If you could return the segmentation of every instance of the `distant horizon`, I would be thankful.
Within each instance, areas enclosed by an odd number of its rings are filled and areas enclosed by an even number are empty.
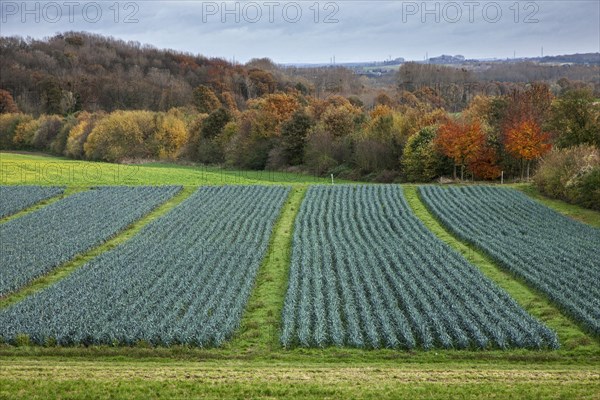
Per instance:
[[[137,40],[126,39],[113,35],[100,33],[89,31],[63,31],[41,37],[27,36],[15,34],[8,35],[0,34],[0,38],[20,36],[24,39],[31,38],[35,40],[43,40],[48,39],[57,35],[64,35],[70,33],[84,33],[96,35],[100,35],[104,37],[127,42],[138,42],[143,46],[151,46],[161,51],[175,51],[183,53],[187,53],[208,58],[216,58],[225,60],[229,62],[236,62],[241,64],[245,64],[253,59],[270,59],[274,64],[287,66],[298,65],[337,65],[359,63],[381,63],[400,58],[404,58],[405,62],[419,62],[426,61],[425,55],[420,59],[410,59],[401,55],[389,55],[384,58],[378,59],[340,59],[335,55],[335,62],[331,62],[333,57],[326,61],[309,60],[307,61],[281,61],[268,56],[260,55],[244,60],[240,60],[233,56],[214,55],[203,53],[198,53],[182,49],[167,47],[159,47],[154,44]],[[541,58],[541,48],[539,55],[522,55],[516,54],[516,57],[510,56],[489,56],[485,57],[469,56],[463,53],[446,51],[439,54],[429,54],[428,59],[439,57],[443,55],[453,56],[464,56],[466,60],[503,60],[533,58]],[[544,49],[543,57],[553,57],[580,54],[600,54],[600,48],[598,51],[578,52],[572,52],[552,54],[547,54]]]
[[[57,32],[82,31],[153,45],[157,48],[174,50],[245,63],[253,58],[269,58],[280,64],[316,63],[326,64],[335,56],[337,63],[372,61],[400,57],[413,61],[423,61],[427,55],[461,54],[470,59],[502,59],[539,57],[543,46],[545,55],[600,52],[600,2],[583,0],[564,2],[546,0],[513,2],[381,1],[343,0],[322,2],[302,1],[229,1],[225,2],[203,1],[137,1],[128,2],[99,2],[87,1],[62,3],[43,1],[30,2],[4,1],[0,4],[0,19],[3,36],[17,35],[39,39],[53,35]]]

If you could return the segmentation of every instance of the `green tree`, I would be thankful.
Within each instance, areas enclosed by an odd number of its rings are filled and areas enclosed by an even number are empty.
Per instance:
[[[423,128],[409,138],[403,152],[401,163],[405,180],[413,182],[428,182],[443,174],[450,173],[452,166],[451,161],[436,149],[434,140],[437,134],[435,127],[431,126]]]
[[[226,126],[231,120],[231,115],[226,109],[220,108],[212,113],[207,117],[203,121],[198,142],[198,146],[196,154],[197,161],[204,163],[221,163],[224,159],[224,146],[220,138],[220,136]]]
[[[291,119],[283,123],[281,130],[281,139],[284,156],[289,165],[300,165],[302,162],[306,140],[308,133],[313,124],[311,118],[303,111],[297,111],[292,117]]]
[[[554,134],[557,147],[564,148],[576,146],[584,144],[588,144],[600,147],[600,107],[596,104],[591,91],[584,89],[569,90],[552,104],[551,114],[548,122],[546,128]]]
[[[58,82],[55,78],[50,77],[43,80],[41,84],[41,101],[43,109],[46,114],[62,114],[62,108],[63,94],[60,86]]]
[[[201,130],[201,137],[207,139],[211,139],[217,136],[231,119],[231,115],[225,108],[220,108],[210,114],[203,122]]]

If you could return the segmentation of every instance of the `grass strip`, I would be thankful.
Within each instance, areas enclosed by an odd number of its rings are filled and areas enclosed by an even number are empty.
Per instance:
[[[306,190],[305,187],[296,186],[292,188],[273,231],[268,250],[257,276],[254,289],[248,303],[238,331],[233,340],[227,347],[236,348],[249,352],[271,350],[279,347],[279,339],[281,316],[287,285],[291,251],[294,222]]]

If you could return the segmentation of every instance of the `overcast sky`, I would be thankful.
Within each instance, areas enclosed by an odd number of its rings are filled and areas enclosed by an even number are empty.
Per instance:
[[[18,35],[39,38],[66,31],[87,31],[167,48],[243,62],[255,57],[268,57],[279,63],[328,63],[334,55],[337,62],[380,60],[399,57],[409,60],[423,60],[426,53],[431,57],[443,54],[461,54],[468,58],[495,58],[539,56],[543,45],[544,55],[552,55],[600,51],[600,1],[520,1],[516,7],[514,1],[353,1],[276,1],[204,2],[192,0],[184,1],[95,1],[58,0],[54,2],[27,2],[2,0],[0,6],[0,35]]]

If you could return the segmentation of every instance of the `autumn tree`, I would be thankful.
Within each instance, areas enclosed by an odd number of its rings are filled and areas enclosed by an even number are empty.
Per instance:
[[[279,92],[279,93],[270,94],[258,99],[249,100],[247,103],[252,115],[252,133],[265,137],[272,137],[280,135],[281,128],[281,124],[291,118],[292,116],[300,107],[299,101],[295,96],[288,94]]]
[[[97,159],[112,162],[118,162],[128,158],[146,158],[152,155],[148,146],[155,131],[155,117],[154,113],[146,111],[116,111],[97,122],[84,144],[85,156],[90,159]]]
[[[107,114],[103,112],[89,113],[84,111],[77,115],[76,122],[68,124],[72,126],[68,132],[64,147],[64,155],[75,158],[93,158],[86,154],[84,147],[90,135],[98,122],[107,117]]]
[[[530,165],[532,161],[538,159],[551,150],[550,135],[544,132],[536,122],[532,120],[524,120],[508,130],[505,137],[505,149],[513,156],[521,160],[521,176],[522,180],[524,170],[523,165],[526,164],[526,176],[529,181]]]
[[[33,139],[37,131],[40,126],[40,120],[36,119],[32,119],[28,121],[20,123],[16,128],[14,133],[13,142],[16,148],[22,149],[25,148],[29,148],[33,146]]]
[[[395,103],[389,95],[384,92],[380,92],[375,98],[373,102],[375,106],[380,105],[386,106],[391,108],[395,106]]]
[[[436,141],[445,155],[453,160],[455,165],[454,172],[454,177],[456,180],[456,166],[460,166],[461,170],[461,180],[463,180],[465,167],[477,159],[479,154],[485,146],[486,139],[479,122],[465,123],[450,121],[440,127]]]
[[[15,148],[14,137],[18,126],[24,123],[29,123],[32,119],[31,115],[24,114],[20,114],[0,114],[0,150]]]
[[[201,130],[202,138],[206,138],[211,139],[218,135],[227,123],[231,120],[231,116],[227,110],[223,108],[219,108],[219,109],[211,113],[203,122]]]
[[[361,112],[348,103],[348,105],[340,106],[329,106],[322,115],[322,121],[325,131],[336,137],[340,137],[348,135],[354,131],[355,127],[355,117]]]
[[[353,158],[356,166],[360,171],[367,174],[397,169],[398,161],[401,156],[402,148],[407,140],[402,134],[402,116],[398,113],[394,112],[389,106],[383,105],[378,105],[371,112],[368,119],[358,128],[353,136],[353,140],[354,154]]]
[[[193,96],[194,104],[199,112],[209,114],[221,107],[221,103],[218,98],[212,90],[208,87],[204,85],[200,85],[194,89]]]
[[[169,113],[165,114],[161,113],[155,118],[156,128],[150,142],[152,143],[151,148],[152,153],[160,159],[174,159],[178,156],[180,151],[183,147],[188,139],[188,135],[185,123],[174,115]]]
[[[238,107],[236,103],[235,99],[232,93],[230,92],[222,92],[221,97],[222,101],[221,102],[226,109],[231,113],[235,115],[236,114],[238,113]]]
[[[498,157],[495,148],[486,144],[480,148],[480,150],[469,162],[468,168],[476,177],[488,180],[491,179],[495,179],[499,177],[501,173],[501,169],[498,165]]]
[[[274,92],[276,88],[276,82],[273,76],[270,72],[259,69],[251,69],[248,73],[248,77],[249,83],[247,86],[249,91],[248,96],[250,98],[256,97],[260,97],[264,95],[269,94]]]
[[[0,89],[0,114],[11,113],[18,113],[19,111],[17,106],[13,99],[12,95],[7,90]]]
[[[512,128],[523,121],[528,120],[532,121],[541,126],[544,121],[547,117],[550,111],[553,99],[549,84],[534,82],[526,87],[524,90],[514,90],[505,97],[506,104],[503,110],[502,125],[504,131]]]
[[[77,125],[79,121],[76,115],[72,114],[65,117],[63,121],[62,125],[57,135],[51,142],[48,149],[51,153],[59,155],[64,155],[65,150],[70,131],[73,127]],[[79,115],[83,114],[83,112],[78,114]]]

